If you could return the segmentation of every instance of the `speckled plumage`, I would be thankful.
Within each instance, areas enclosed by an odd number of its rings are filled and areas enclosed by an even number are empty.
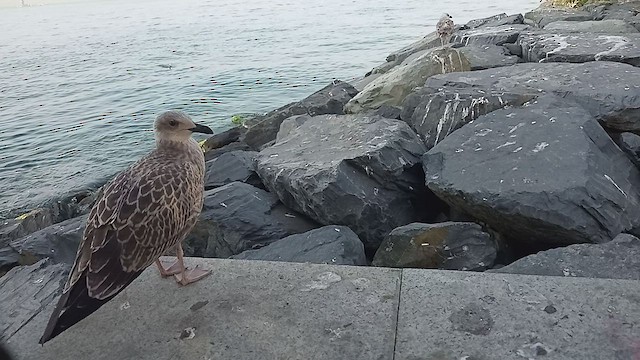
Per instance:
[[[90,314],[121,291],[145,269],[159,258],[165,251],[178,245],[193,228],[201,211],[203,200],[205,164],[203,154],[196,141],[189,137],[196,127],[210,129],[196,124],[185,114],[178,112],[168,112],[159,116],[155,125],[157,146],[154,150],[121,173],[105,186],[102,196],[98,199],[88,215],[86,226],[76,259],[63,290],[63,294],[42,338],[41,344]],[[162,122],[174,124],[175,120],[185,124],[182,129],[163,129]]]
[[[445,13],[439,20],[436,25],[436,30],[438,35],[441,39],[442,44],[447,43],[455,30],[455,26],[451,16]]]

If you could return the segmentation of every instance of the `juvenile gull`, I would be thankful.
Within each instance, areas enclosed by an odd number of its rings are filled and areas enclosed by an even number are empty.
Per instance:
[[[156,148],[117,176],[109,183],[89,214],[77,255],[60,299],[50,319],[40,343],[46,342],[89,315],[115,296],[141,274],[144,269],[155,262],[162,276],[174,275],[176,281],[183,285],[199,280],[210,272],[198,268],[188,269],[184,266],[181,242],[194,226],[201,211],[203,200],[205,163],[203,154],[196,141],[191,138],[192,132],[213,133],[210,128],[193,122],[185,113],[170,110],[158,116],[154,124]],[[165,251],[176,247],[177,261],[169,267],[164,267],[159,258]]]
[[[442,45],[444,46],[445,42],[448,42],[452,35],[455,29],[455,26],[451,16],[445,12],[436,25],[436,29],[439,37],[440,37]]]

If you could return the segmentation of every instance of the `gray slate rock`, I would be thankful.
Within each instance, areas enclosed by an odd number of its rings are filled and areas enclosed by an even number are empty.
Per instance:
[[[506,13],[502,13],[490,17],[479,19],[472,20],[465,24],[464,29],[472,29],[482,27],[493,27],[505,25],[509,25],[524,24],[524,18],[522,14],[507,15]]]
[[[632,133],[622,133],[617,143],[635,165],[640,168],[640,136]]]
[[[244,135],[244,141],[255,150],[259,150],[264,146],[274,141],[280,126],[283,120],[291,116],[305,114],[311,115],[332,114],[344,114],[343,109],[344,105],[359,92],[348,83],[336,80],[330,84],[306,98],[300,101],[289,104],[268,113],[257,123],[251,126]]]
[[[579,22],[573,21],[558,21],[550,23],[545,27],[545,30],[551,32],[566,32],[589,33],[619,34],[634,33],[638,33],[638,30],[633,26],[623,20],[615,19],[608,19],[610,20],[590,21],[583,21]]]
[[[222,186],[235,181],[243,182],[261,188],[265,188],[254,169],[253,158],[257,153],[252,151],[233,151],[221,155],[214,159],[206,162],[205,189],[209,190],[213,188]]]
[[[249,250],[232,257],[238,259],[276,261],[344,265],[368,265],[363,244],[355,233],[346,226],[326,226],[300,234],[291,235],[257,250]]]
[[[427,86],[409,95],[404,101],[401,119],[407,122],[416,132],[424,142],[428,149],[444,139],[449,134],[480,116],[505,107],[521,105],[537,97],[539,93],[535,91],[508,92],[496,90],[487,90],[473,87],[463,88],[446,86],[438,88]]]
[[[568,10],[556,9],[541,8],[525,13],[524,18],[532,21],[539,27],[545,27],[547,24],[558,21],[586,21],[593,20],[593,16],[590,12],[582,10],[566,9]]]
[[[413,54],[419,52],[437,47],[441,45],[441,41],[439,37],[436,32],[432,32],[421,39],[391,54],[386,57],[386,61],[396,64],[400,64],[407,58]]]
[[[524,59],[529,62],[561,62],[582,63],[592,61],[610,61],[626,63],[635,66],[640,66],[640,34],[611,35],[599,34],[591,34],[587,37],[583,34],[568,34],[522,34],[519,38],[517,43],[521,46]]]
[[[365,242],[365,247],[371,254],[393,228],[418,220],[421,216],[415,201],[428,205],[428,200],[417,198],[425,195],[420,166],[420,156],[427,150],[413,131],[404,122],[363,114],[350,115],[329,115],[317,116],[294,129],[281,141],[259,153],[257,157],[257,170],[265,185],[282,200],[285,205],[305,214],[324,225],[347,225]]]
[[[76,218],[71,219],[55,224],[24,237],[16,240],[10,243],[10,247],[19,255],[19,261],[20,265],[30,265],[49,257],[53,263],[58,263],[73,264],[85,227],[86,216],[81,216]]]
[[[242,126],[237,126],[220,133],[214,134],[205,141],[202,146],[205,151],[205,156],[208,151],[221,148],[232,143],[240,141],[243,137],[247,130],[247,128]]]
[[[202,213],[192,232],[188,235],[183,245],[186,256],[209,257],[228,257],[250,249],[261,247],[292,234],[304,232],[319,226],[304,216],[288,209],[282,205],[276,196],[263,190],[244,183],[234,182],[217,188],[206,191]]]
[[[617,279],[640,280],[640,239],[630,234],[621,234],[609,242],[601,244],[579,244],[545,251],[525,257],[497,270],[490,270],[490,272],[553,276],[562,276]]]
[[[467,59],[469,61],[472,71],[512,65],[520,62],[520,57],[513,55],[503,46],[489,45],[479,45],[475,46],[466,46],[459,49]]]
[[[28,266],[15,267],[4,276],[0,278],[0,311],[0,341],[4,342],[8,340],[58,297],[67,276],[70,266],[66,264],[54,264],[49,258]]]
[[[510,66],[464,73],[454,73],[432,76],[425,82],[425,87],[435,89],[443,89],[447,88],[463,91],[470,88],[487,92],[499,92],[515,94],[545,93],[554,94],[576,102],[586,109],[600,122],[606,127],[620,131],[628,131],[640,133],[640,69],[626,64],[611,62],[589,62],[582,64],[540,64],[526,63]]]
[[[372,266],[395,267],[430,268],[437,269],[482,271],[493,266],[497,253],[497,244],[488,233],[483,231],[482,227],[478,224],[465,222],[445,222],[434,224],[412,223],[395,229],[387,236],[376,253],[372,263]]]
[[[515,43],[519,36],[523,32],[529,31],[533,28],[527,25],[517,24],[515,25],[505,25],[493,27],[484,27],[456,32],[452,37],[450,42],[455,43],[461,43],[466,46],[471,45],[501,45],[509,43]]]
[[[242,141],[235,141],[218,148],[212,149],[205,152],[205,161],[209,161],[215,159],[220,156],[227,153],[235,151],[253,151],[249,145]]]
[[[452,206],[462,210],[496,230],[507,238],[524,245],[552,246],[579,243],[601,243],[609,241],[619,234],[640,225],[640,172],[614,143],[605,131],[588,112],[564,99],[548,96],[520,108],[501,109],[481,117],[448,136],[425,155],[424,166],[427,185],[437,195]]]

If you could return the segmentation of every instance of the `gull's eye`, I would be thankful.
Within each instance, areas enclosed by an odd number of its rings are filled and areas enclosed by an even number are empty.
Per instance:
[[[175,120],[170,120],[169,125],[170,123],[170,126],[174,127],[178,125],[178,122]]]

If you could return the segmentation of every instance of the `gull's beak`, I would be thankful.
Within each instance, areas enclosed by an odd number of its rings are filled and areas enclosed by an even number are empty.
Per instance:
[[[196,126],[193,128],[189,129],[190,131],[195,132],[209,134],[213,134],[213,131],[208,127],[207,126],[195,123]]]

